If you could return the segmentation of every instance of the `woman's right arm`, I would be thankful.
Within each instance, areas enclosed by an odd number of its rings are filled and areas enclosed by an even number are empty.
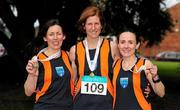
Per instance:
[[[26,69],[28,73],[28,74],[27,78],[24,84],[25,95],[26,94],[28,96],[30,96],[35,92],[36,88],[37,81],[38,77],[38,70],[37,63],[39,62],[34,62],[33,60],[29,60],[27,66],[26,65]]]

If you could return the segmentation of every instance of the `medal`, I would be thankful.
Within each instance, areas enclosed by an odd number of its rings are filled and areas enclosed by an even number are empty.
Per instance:
[[[91,71],[90,76],[93,77],[94,75],[93,71],[92,73]]]

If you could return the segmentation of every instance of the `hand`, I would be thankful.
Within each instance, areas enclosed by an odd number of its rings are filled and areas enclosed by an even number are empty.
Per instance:
[[[146,98],[148,98],[150,94],[151,90],[150,88],[150,84],[148,83],[147,87],[145,89],[144,93]]]
[[[77,95],[78,89],[77,85],[76,87],[75,85],[74,91],[74,95]]]
[[[39,76],[37,75],[37,71],[38,67],[37,69],[38,65],[37,67],[38,63],[37,61],[29,60],[27,65],[26,68],[27,72],[31,75],[34,76]]]
[[[156,65],[152,65],[151,67],[147,67],[145,72],[148,73],[150,73],[152,75],[152,79],[153,78],[157,76],[157,70],[158,70]]]

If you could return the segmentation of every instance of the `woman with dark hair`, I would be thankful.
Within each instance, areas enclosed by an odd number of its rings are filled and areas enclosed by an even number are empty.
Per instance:
[[[38,37],[42,37],[40,38],[43,39],[47,46],[43,49],[35,56],[30,60],[28,62],[26,69],[28,73],[28,75],[26,81],[24,85],[25,93],[27,96],[31,96],[34,92],[36,97],[34,106],[34,110],[72,110],[73,98],[74,85],[73,80],[74,74],[70,64],[69,58],[67,53],[61,49],[62,44],[65,38],[65,34],[63,33],[63,29],[58,20],[54,19],[52,19],[47,22],[42,28]]]
[[[118,42],[118,46],[120,53],[122,56],[122,58],[118,60],[113,64],[115,64],[113,72],[113,77],[114,97],[114,101],[113,106],[114,106],[113,110],[152,110],[152,108],[150,102],[144,93],[146,88],[149,83],[152,88],[152,89],[158,96],[163,97],[165,94],[165,88],[159,77],[158,73],[157,72],[157,66],[153,65],[150,60],[147,59],[142,57],[143,56],[138,57],[135,52],[139,47],[140,43],[139,36],[136,31],[130,30],[125,30],[121,32],[120,32],[118,36],[117,35]]]

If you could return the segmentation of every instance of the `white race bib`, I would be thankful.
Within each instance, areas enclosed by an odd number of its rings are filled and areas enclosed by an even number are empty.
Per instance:
[[[107,79],[106,77],[98,76],[92,76],[94,77],[88,76],[84,76],[82,77],[81,88],[81,94],[87,94],[102,95],[106,95],[107,93]]]

